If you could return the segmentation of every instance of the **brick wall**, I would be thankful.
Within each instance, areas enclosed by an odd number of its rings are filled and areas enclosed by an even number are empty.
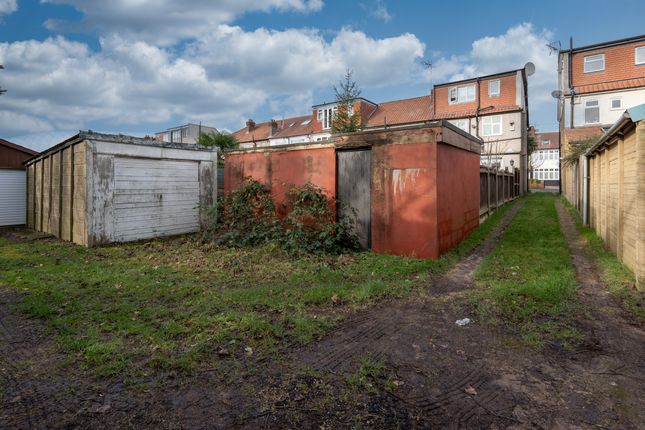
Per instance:
[[[516,105],[516,75],[512,74],[506,76],[496,77],[480,81],[480,93],[481,99],[480,108],[491,106],[511,106]],[[435,115],[441,115],[447,113],[459,112],[477,109],[477,100],[478,92],[476,87],[475,98],[472,102],[451,104],[449,102],[449,92],[450,88],[476,84],[475,79],[473,81],[461,84],[447,85],[434,88],[435,94]],[[489,97],[488,93],[489,87],[489,81],[500,79],[500,95],[497,97]]]
[[[645,46],[645,42],[641,41],[636,43],[610,47],[589,51],[574,53],[572,57],[572,80],[573,86],[577,86],[595,84],[637,78],[645,77],[645,64],[635,65],[635,48],[639,46]],[[584,57],[595,55],[605,53],[605,70],[597,72],[584,73]]]

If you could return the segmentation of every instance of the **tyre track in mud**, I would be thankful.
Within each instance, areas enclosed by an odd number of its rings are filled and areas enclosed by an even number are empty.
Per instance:
[[[429,310],[428,303],[393,302],[383,304],[352,317],[296,359],[316,370],[347,374],[359,368],[361,359],[368,357],[374,360],[380,360],[398,369],[418,374],[419,370],[431,373],[435,364],[446,358],[422,345],[430,344],[438,328],[452,329],[455,320],[445,314],[438,317]],[[435,378],[422,377],[413,382],[416,393],[399,398],[410,412],[422,415],[429,423],[450,428],[479,428],[484,424],[508,425],[516,420],[508,415],[516,404],[515,395],[496,385],[494,373],[486,369],[472,367],[471,363],[461,363],[458,367],[449,366]],[[474,272],[483,259],[494,249],[499,239],[525,202],[519,201],[511,208],[484,241],[443,275],[434,279],[428,291],[431,296],[430,300],[468,289],[472,286]],[[464,390],[469,387],[475,388],[479,393],[475,398]],[[461,339],[464,344],[473,340]]]

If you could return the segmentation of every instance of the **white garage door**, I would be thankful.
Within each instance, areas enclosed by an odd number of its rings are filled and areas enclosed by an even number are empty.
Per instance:
[[[199,227],[199,180],[198,176],[199,166],[198,162],[114,157],[114,233],[117,241],[127,241],[197,231]]]
[[[0,169],[0,226],[21,225],[26,223],[26,175],[24,170],[16,170]]]

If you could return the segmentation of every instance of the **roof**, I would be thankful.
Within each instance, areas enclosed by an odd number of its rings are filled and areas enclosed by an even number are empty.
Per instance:
[[[313,133],[313,115],[303,116],[277,121],[280,129],[273,137],[276,138],[283,138],[295,136],[307,135]]]
[[[568,142],[577,141],[590,139],[602,136],[604,134],[604,130],[600,127],[596,126],[589,127],[569,128],[564,129],[565,139]]]
[[[12,149],[32,156],[38,154],[38,152],[22,146],[16,144],[8,141],[4,139],[0,138],[0,145],[7,147]]]
[[[632,43],[641,41],[645,41],[645,35],[636,36],[604,42],[578,47],[571,49],[560,50],[560,53],[572,52],[575,53],[577,52],[593,50],[601,48],[614,46]]]
[[[427,121],[431,119],[432,115],[432,99],[430,95],[387,102],[379,104],[367,121],[366,127],[374,127],[386,125],[408,124]]]
[[[210,151],[215,151],[216,149],[193,144],[186,144],[163,142],[150,137],[143,138],[120,134],[119,135],[94,132],[90,130],[86,131],[80,131],[76,134],[27,160],[25,163],[31,163],[41,158],[44,158],[68,146],[87,140],[110,142],[123,144],[140,145],[178,149],[187,150]]]
[[[313,118],[313,115],[302,115],[304,116],[293,117],[280,120],[274,120],[256,123],[252,131],[248,131],[248,127],[244,127],[230,134],[240,143],[268,140],[270,137],[274,137],[291,124],[300,120],[300,122],[304,121],[304,118]],[[271,135],[271,121],[275,121],[277,125],[275,134]]]
[[[339,103],[337,102],[339,101],[335,100],[333,101],[320,103],[312,106],[312,108],[314,108],[322,106],[334,104]],[[369,100],[362,97],[357,97],[351,100],[353,102],[361,100],[368,103],[373,105],[376,106],[377,104]]]
[[[479,108],[479,114],[477,114],[477,109],[463,110],[464,111],[447,112],[439,114],[435,114],[431,119],[452,119],[470,117],[491,115],[491,114],[512,112],[517,111],[522,111],[521,107],[514,105],[510,105],[506,106],[498,106],[490,108]]]
[[[585,155],[588,156],[595,152],[614,135],[619,133],[621,129],[622,129],[629,124],[645,120],[645,103],[626,110],[621,116],[607,132],[603,134],[601,138],[587,151]]]
[[[560,144],[559,139],[559,132],[539,132],[541,133],[536,133],[536,137],[537,143],[535,150],[558,149]],[[549,144],[544,145],[542,142],[548,140]]]
[[[627,112],[629,116],[633,122],[637,122],[642,120],[645,119],[645,104],[641,104],[627,109]]]
[[[645,87],[645,77],[641,78],[636,78],[618,81],[604,83],[575,86],[575,93],[578,94],[592,93],[599,92],[634,88]]]

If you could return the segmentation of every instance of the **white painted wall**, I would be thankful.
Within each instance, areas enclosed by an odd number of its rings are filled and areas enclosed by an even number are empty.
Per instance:
[[[597,94],[576,96],[574,99],[574,127],[594,126],[609,126],[614,124],[626,109],[645,103],[645,88],[626,91],[620,91]],[[599,100],[600,122],[595,124],[589,124],[585,123],[585,100]],[[565,98],[565,117],[566,119],[565,126],[570,128],[571,109],[570,98]],[[617,98],[622,100],[622,107],[619,109],[611,109],[611,100]]]
[[[0,169],[0,226],[21,225],[26,224],[26,174],[24,170]]]

